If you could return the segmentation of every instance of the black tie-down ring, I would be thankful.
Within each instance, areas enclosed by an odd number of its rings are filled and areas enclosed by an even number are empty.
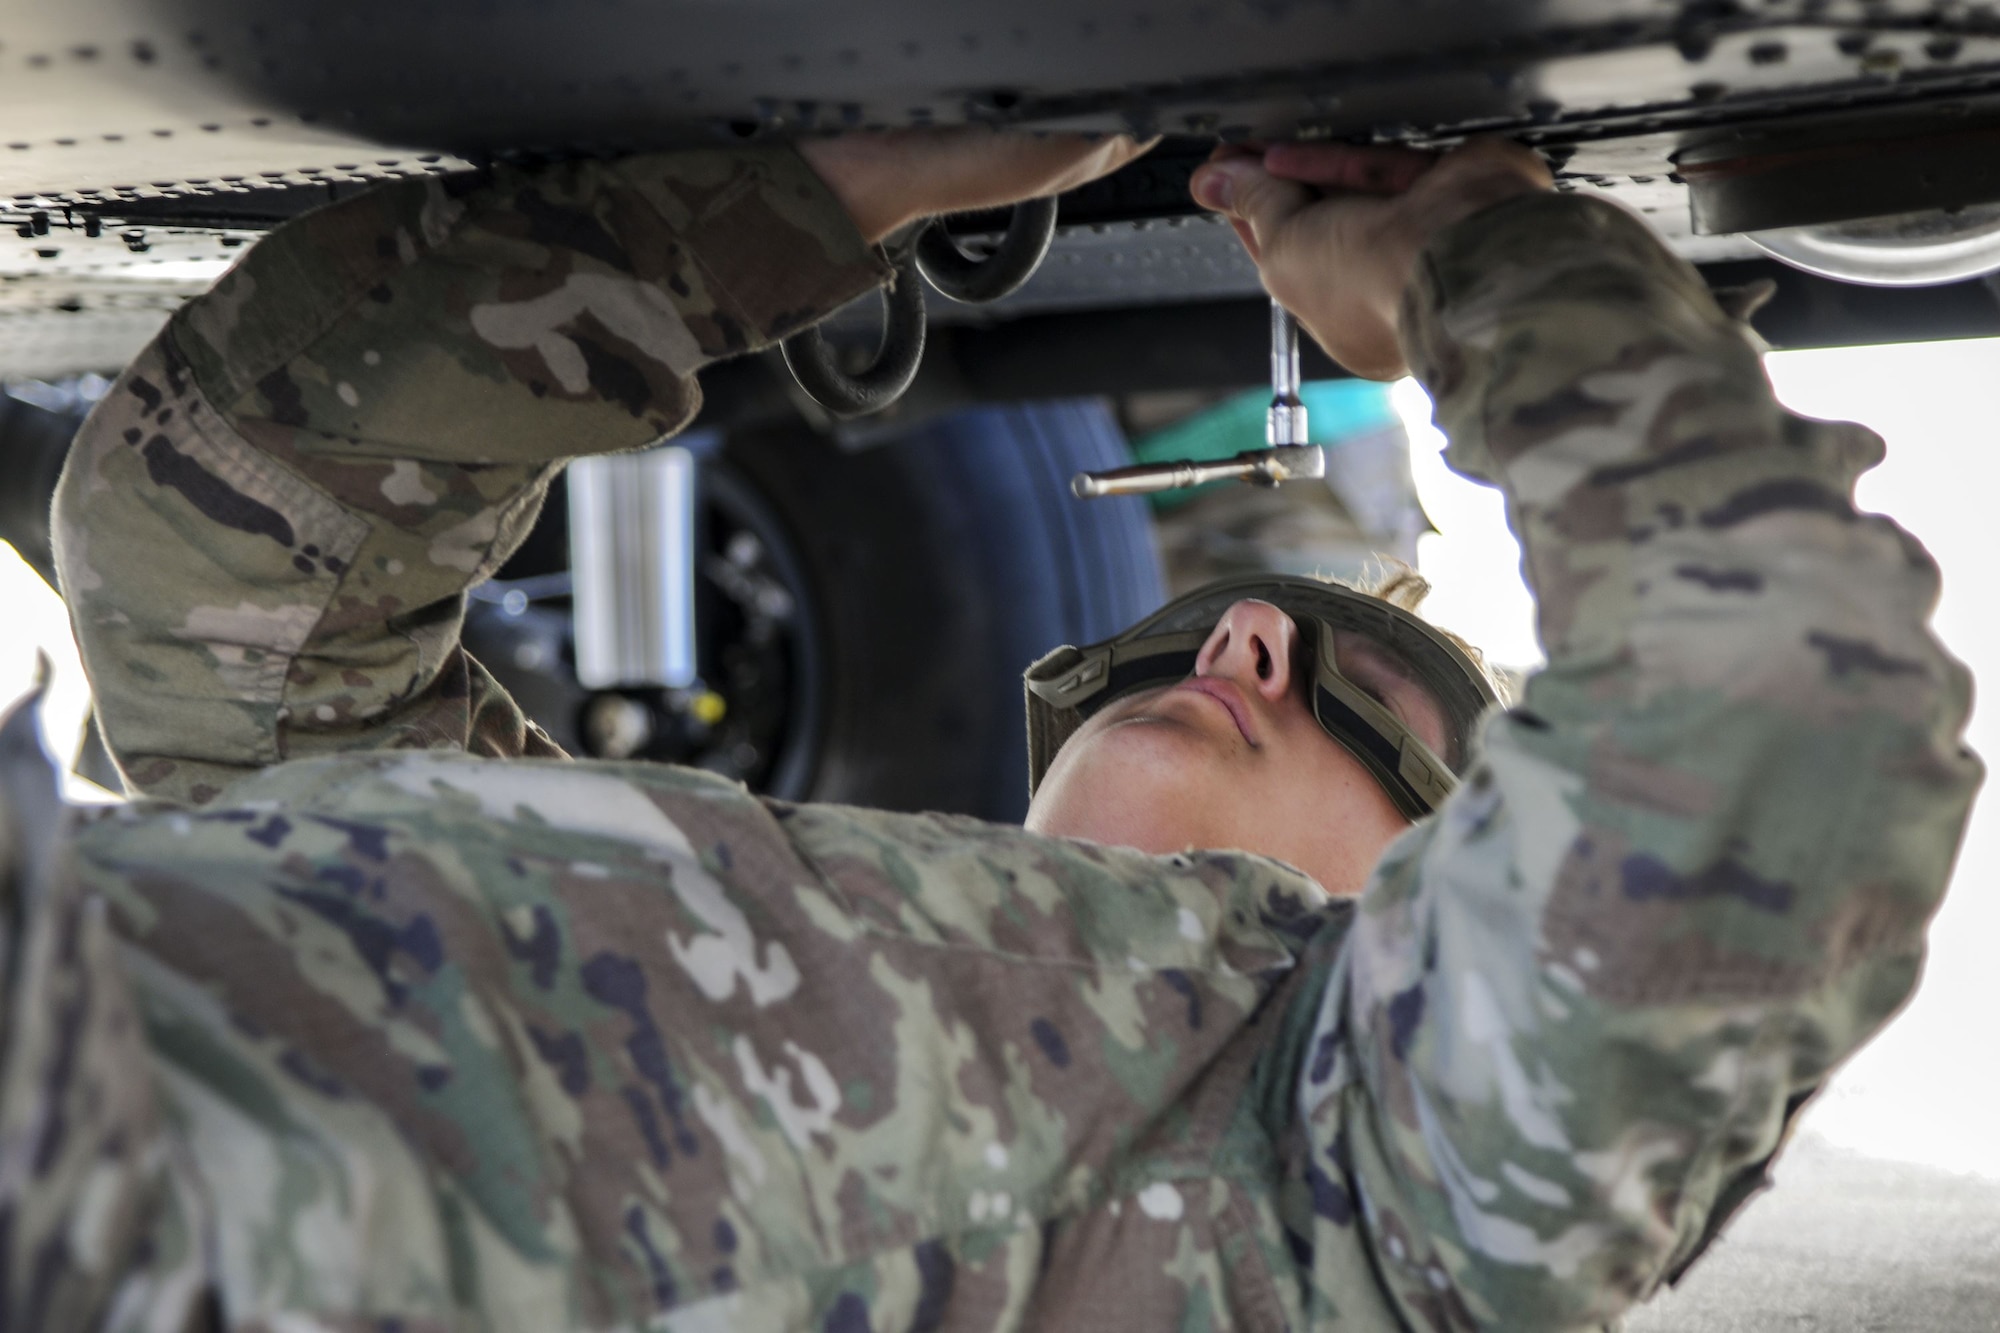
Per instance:
[[[965,254],[935,220],[919,234],[911,260],[899,265],[891,288],[886,293],[886,316],[882,342],[869,367],[851,374],[840,368],[833,349],[814,326],[782,341],[783,357],[803,392],[838,418],[877,413],[897,400],[913,381],[922,359],[926,330],[924,299],[916,269],[950,299],[972,303],[994,301],[1018,289],[1034,272],[1052,244],[1056,219],[1055,198],[1030,200],[1016,206],[1006,231],[991,257],[979,260]]]
[[[886,310],[882,342],[870,366],[851,375],[839,366],[834,348],[814,325],[781,341],[783,358],[803,392],[836,417],[855,417],[880,411],[896,401],[911,386],[920,365],[926,338],[926,321],[923,291],[912,261],[906,261],[896,269],[892,284],[884,293]]]
[[[1036,271],[1052,244],[1057,219],[1057,199],[1050,197],[1025,201],[1015,206],[1006,231],[990,256],[981,259],[968,254],[946,232],[940,220],[926,228],[916,244],[916,261],[925,278],[945,297],[964,303],[986,303],[1000,299],[1019,289]]]

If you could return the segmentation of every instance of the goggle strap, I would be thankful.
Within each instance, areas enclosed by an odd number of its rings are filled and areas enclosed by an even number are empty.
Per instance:
[[[1073,654],[1064,665],[1045,672],[1042,664],[1031,670],[1027,683],[1029,691],[1055,709],[1074,709],[1080,718],[1086,718],[1120,695],[1160,680],[1176,680],[1191,675],[1206,633],[1185,632],[1145,636],[1133,641],[1105,645],[1082,651],[1067,649],[1062,652]]]
[[[1197,649],[1156,651],[1130,657],[1115,655],[1104,690],[1080,709],[1086,717],[1116,697],[1155,681],[1185,679],[1193,674],[1199,650]]]
[[[1451,773],[1422,742],[1322,662],[1314,693],[1316,719],[1324,730],[1363,762],[1405,815],[1415,820],[1434,811],[1456,785]]]

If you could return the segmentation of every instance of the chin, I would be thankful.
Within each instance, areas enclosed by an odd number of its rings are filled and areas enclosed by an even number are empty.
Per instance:
[[[1183,727],[1128,725],[1084,738],[1085,746],[1071,754],[1074,740],[1048,772],[1030,807],[1024,826],[1033,832],[1075,837],[1157,853],[1176,852],[1191,846],[1223,845],[1212,840],[1224,805],[1214,784],[1228,781],[1211,748]]]

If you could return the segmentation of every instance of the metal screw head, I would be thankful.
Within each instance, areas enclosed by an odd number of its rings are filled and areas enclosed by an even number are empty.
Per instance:
[[[583,719],[583,729],[588,749],[596,756],[613,759],[629,758],[643,750],[654,738],[654,724],[651,712],[643,703],[623,695],[607,693],[595,696],[586,706]]]

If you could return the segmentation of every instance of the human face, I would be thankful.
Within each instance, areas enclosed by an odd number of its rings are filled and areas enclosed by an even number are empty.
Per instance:
[[[1025,825],[1032,832],[1085,838],[1155,853],[1231,848],[1272,856],[1306,871],[1332,894],[1357,894],[1383,851],[1409,823],[1359,761],[1320,727],[1309,702],[1314,655],[1296,623],[1270,603],[1247,599],[1230,606],[1198,653],[1193,675],[1174,685],[1141,691],[1114,701],[1089,718],[1057,753],[1035,795]],[[1363,636],[1342,631],[1336,635],[1336,659],[1344,676],[1373,696],[1439,755],[1446,750],[1445,712],[1427,690],[1388,652]]]

